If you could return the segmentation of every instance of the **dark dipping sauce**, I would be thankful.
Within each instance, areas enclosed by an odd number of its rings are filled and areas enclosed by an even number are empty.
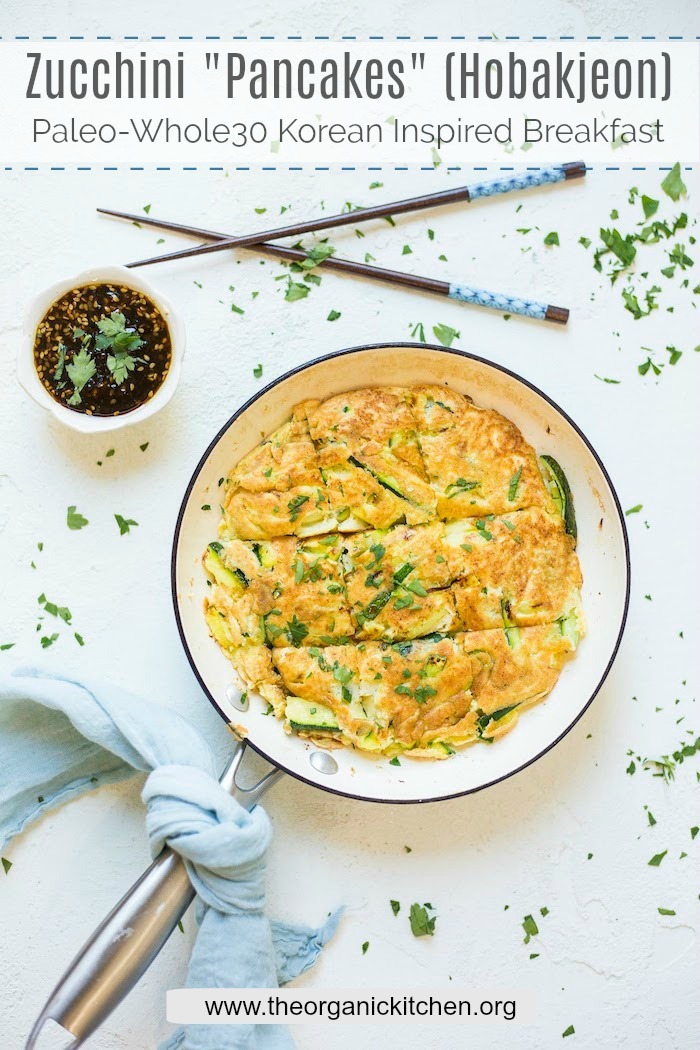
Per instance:
[[[165,380],[171,363],[172,347],[168,324],[157,306],[143,293],[123,285],[95,284],[74,288],[53,303],[38,326],[34,343],[34,363],[41,382],[55,400],[73,411],[96,416],[116,416],[132,411],[152,398]]]

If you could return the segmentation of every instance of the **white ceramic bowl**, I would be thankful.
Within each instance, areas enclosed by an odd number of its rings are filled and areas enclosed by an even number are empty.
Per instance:
[[[26,311],[17,359],[17,378],[22,387],[38,405],[52,413],[55,418],[73,430],[84,433],[102,433],[119,429],[143,421],[156,413],[170,401],[178,385],[185,348],[185,331],[183,323],[170,301],[133,270],[119,265],[95,266],[71,278],[58,281],[34,297]],[[37,327],[51,305],[65,293],[76,287],[100,283],[122,284],[147,295],[160,310],[169,327],[172,349],[171,365],[165,380],[151,399],[131,411],[117,416],[95,416],[73,411],[56,401],[41,383],[34,364],[34,340]]]
[[[526,767],[555,745],[576,723],[601,688],[617,651],[627,615],[630,565],[624,514],[601,460],[576,424],[547,396],[518,375],[485,360],[456,350],[412,344],[396,344],[355,348],[313,361],[281,377],[236,411],[205,452],[187,489],[174,535],[172,581],[176,618],[186,653],[203,689],[227,722],[244,727],[251,745],[275,764],[308,783],[352,797],[387,802],[432,801],[480,790]],[[200,556],[216,534],[217,516],[201,510],[203,504],[219,507],[219,482],[244,455],[289,417],[293,406],[307,398],[321,398],[370,384],[411,385],[440,382],[471,396],[477,405],[496,409],[515,422],[538,453],[551,453],[564,468],[574,495],[578,529],[578,551],[583,573],[582,603],[589,630],[548,699],[523,715],[514,730],[490,747],[475,745],[444,761],[403,760],[400,767],[392,767],[387,759],[343,748],[332,752],[338,770],[330,775],[313,762],[315,746],[295,735],[286,735],[279,720],[262,717],[263,702],[254,695],[243,712],[236,703],[241,691],[230,663],[209,635],[202,608],[207,586]]]

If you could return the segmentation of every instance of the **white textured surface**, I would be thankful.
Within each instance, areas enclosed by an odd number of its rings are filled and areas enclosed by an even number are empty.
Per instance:
[[[436,173],[333,174],[1,173],[4,210],[0,343],[5,381],[0,419],[1,640],[18,643],[0,656],[2,668],[29,663],[78,675],[107,674],[132,690],[166,699],[197,721],[224,755],[226,738],[218,717],[203,700],[178,644],[169,598],[169,542],[181,494],[204,446],[237,405],[261,386],[251,371],[260,360],[267,381],[303,360],[342,346],[408,337],[409,324],[446,322],[461,330],[459,345],[508,365],[547,391],[581,425],[608,466],[625,508],[643,502],[643,512],[630,518],[634,582],[630,620],[618,661],[597,702],[561,745],[527,772],[481,795],[421,809],[352,803],[286,780],[268,800],[276,834],[270,860],[270,913],[315,923],[341,901],[350,907],[339,934],[305,983],[326,986],[443,984],[533,988],[538,996],[538,1023],[529,1029],[478,1029],[468,1045],[529,1050],[560,1046],[562,1030],[575,1024],[573,1046],[691,1048],[697,1019],[697,850],[689,832],[698,758],[685,762],[671,786],[641,770],[627,776],[627,749],[654,756],[674,749],[695,721],[698,549],[697,420],[697,318],[686,292],[675,311],[635,322],[576,241],[606,224],[612,207],[623,213],[630,184],[656,196],[658,173],[592,172],[584,184],[531,193],[372,227],[361,241],[350,232],[333,238],[340,252],[375,255],[380,263],[545,297],[573,308],[567,331],[332,275],[302,303],[284,303],[277,266],[246,255],[182,263],[151,274],[185,310],[189,342],[181,389],[162,416],[113,440],[79,438],[61,429],[24,398],[11,379],[22,304],[38,287],[99,260],[122,261],[152,252],[159,234],[96,219],[92,208],[104,203],[230,229],[261,228],[287,204],[298,217],[354,201],[390,199],[448,185],[459,176]],[[71,955],[147,862],[138,783],[102,790],[49,816],[5,852],[14,863],[8,877],[0,871],[0,1045],[15,1050]],[[324,4],[262,5],[255,25],[216,3],[205,26],[183,2],[149,9],[127,0],[111,11],[11,3],[2,32],[266,33],[464,33],[451,5],[399,5],[383,27],[365,15],[372,5],[352,3],[336,16]],[[695,33],[688,4],[585,4],[530,3],[510,17],[505,4],[475,3],[469,17],[469,33]],[[90,1044],[97,1050],[150,1050],[165,1033],[164,990],[183,981],[194,922],[190,914],[145,979]],[[41,592],[70,608],[87,645],[80,650],[67,631],[47,653],[38,644],[36,598]],[[453,1029],[399,1026],[381,1032],[395,1046],[454,1048],[466,1043]],[[297,1028],[298,1047],[351,1048],[374,1037],[372,1028]],[[636,373],[643,345],[661,349],[672,343],[686,352],[658,381]],[[439,914],[435,938],[413,939],[405,916],[410,902],[432,900]],[[522,917],[549,908],[531,945],[523,945]],[[67,505],[75,503],[91,524],[79,533],[66,530]],[[117,535],[115,511],[141,523],[128,537]],[[685,175],[693,194],[685,209],[697,215],[698,172]],[[555,228],[562,248],[544,249],[541,238]],[[647,867],[651,855],[669,849],[661,868]],[[400,917],[391,916],[389,898],[404,902]],[[618,386],[602,384],[593,373],[622,380]],[[340,321],[325,322],[330,308],[342,310]],[[676,909],[676,917],[660,918],[657,907]],[[247,310],[243,317],[229,311],[232,300]],[[540,227],[524,237],[515,227]],[[658,822],[649,828],[645,804]]]

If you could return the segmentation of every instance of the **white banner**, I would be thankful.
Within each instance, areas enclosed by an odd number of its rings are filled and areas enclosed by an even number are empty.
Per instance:
[[[699,44],[687,42],[319,42],[143,42],[141,41],[0,42],[0,123],[4,164],[84,164],[385,165],[536,164],[581,156],[590,164],[694,162],[700,159]]]
[[[166,1017],[169,1022],[180,1024],[241,1024],[368,1023],[454,1024],[487,1023],[531,1024],[535,1016],[534,993],[526,990],[461,989],[427,988],[409,990],[356,988],[352,989],[229,989],[175,989],[167,992]]]

